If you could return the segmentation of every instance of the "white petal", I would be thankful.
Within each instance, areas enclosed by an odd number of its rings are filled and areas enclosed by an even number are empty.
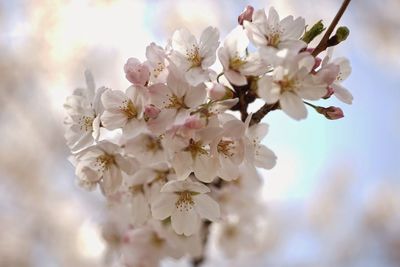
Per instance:
[[[174,180],[166,183],[161,190],[161,192],[168,192],[172,193],[173,192],[177,192],[188,191],[198,193],[206,193],[210,192],[210,189],[205,185],[201,183],[197,182],[193,182],[189,180],[180,181],[178,180]]]
[[[199,155],[195,158],[194,163],[193,170],[195,175],[197,179],[203,182],[208,183],[212,182],[216,176],[219,167],[218,160],[212,157],[205,155]]]
[[[103,126],[107,129],[112,130],[124,127],[126,124],[128,120],[127,116],[123,113],[118,111],[116,112],[110,112],[106,110],[107,111],[104,111],[101,117],[101,121]]]
[[[206,88],[204,84],[200,84],[200,85],[193,88],[189,88],[191,89],[187,91],[184,99],[184,103],[189,107],[191,108],[196,107],[201,104],[204,103],[207,93]]]
[[[213,199],[209,196],[205,194],[200,194],[192,197],[195,203],[194,207],[197,212],[200,216],[200,217],[205,218],[211,221],[215,221],[219,219],[220,215],[220,208],[218,203]]]
[[[145,198],[144,193],[140,193],[132,197],[132,206],[133,220],[133,224],[134,226],[138,226],[142,225],[148,220],[150,213],[149,205]]]
[[[280,105],[282,110],[288,115],[294,119],[297,120],[305,119],[307,116],[307,110],[301,98],[295,94],[291,92],[285,92],[281,95],[280,100]]]
[[[175,203],[177,200],[177,195],[172,193],[160,193],[156,198],[152,204],[151,202],[151,209],[152,215],[155,219],[162,220],[163,220],[170,216],[173,212],[175,208]]]
[[[263,145],[259,145],[256,149],[255,154],[256,152],[255,159],[255,165],[258,167],[266,169],[272,169],[276,164],[276,160],[277,158],[273,151]]]
[[[332,86],[332,87],[334,90],[334,94],[338,99],[347,104],[352,104],[353,98],[352,94],[345,88],[339,84],[338,83],[334,83]]]
[[[192,167],[193,161],[191,154],[188,152],[179,152],[175,154],[175,155],[172,162],[172,165],[175,171],[176,175],[178,179],[186,179],[192,171]]]
[[[279,100],[281,89],[278,85],[274,83],[272,77],[268,76],[263,76],[258,82],[258,94],[266,103],[271,104],[275,103]]]
[[[137,160],[135,158],[126,156],[124,157],[118,154],[114,156],[116,157],[115,158],[116,162],[119,168],[127,174],[130,175],[134,174],[138,169],[139,168],[139,164]]]
[[[231,83],[238,86],[242,86],[247,84],[247,80],[245,76],[236,71],[230,70],[226,70],[224,73],[225,76],[228,80]]]
[[[114,193],[120,186],[122,182],[122,177],[121,172],[115,165],[111,165],[103,174],[103,179],[102,179],[100,184],[102,189],[106,196],[107,195]]]
[[[233,162],[229,157],[225,156],[221,155],[223,156],[220,156],[220,168],[218,174],[221,178],[227,181],[230,181],[236,179],[239,175],[239,170],[238,165]]]
[[[122,102],[126,100],[127,100],[127,98],[125,94],[121,91],[117,90],[113,90],[109,89],[110,90],[106,90],[101,96],[102,103],[105,109],[114,110],[119,110],[119,106],[121,106]]]
[[[183,234],[186,236],[190,236],[196,233],[199,229],[200,223],[200,219],[196,212],[195,211],[192,206],[192,208],[179,210],[181,209],[175,209],[172,214],[171,217],[171,221],[172,227],[177,234]]]

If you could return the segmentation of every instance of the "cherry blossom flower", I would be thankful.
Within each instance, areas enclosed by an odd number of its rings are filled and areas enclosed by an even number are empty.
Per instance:
[[[186,82],[186,81],[179,71],[172,65],[169,66],[169,74],[167,80],[167,85],[162,84],[158,84],[151,87],[149,89],[150,102],[156,107],[161,110],[157,118],[148,122],[147,125],[152,132],[159,133],[169,128],[168,126],[172,125],[177,118],[178,123],[188,116],[192,108],[196,107],[204,102],[207,92],[204,84],[200,84],[195,87]]]
[[[280,20],[279,16],[275,9],[271,7],[267,15],[267,11],[263,9],[254,12],[252,22],[245,20],[243,23],[249,38],[253,44],[259,47],[265,46],[269,46],[281,49],[288,48],[286,49],[291,49],[297,52],[302,48],[306,47],[306,43],[300,40],[299,40],[305,28],[305,20],[301,17],[294,19],[292,15],[284,18],[285,19]]]
[[[146,57],[147,59],[146,64],[149,66],[151,75],[150,76],[150,80],[153,84],[156,83],[163,83],[165,82],[168,75],[168,62],[166,52],[163,48],[159,46],[154,43],[151,43],[146,49]]]
[[[101,98],[103,104],[105,109],[104,113],[101,117],[101,121],[104,127],[111,130],[122,128],[124,132],[128,135],[133,136],[137,134],[145,125],[143,118],[143,103],[141,95],[133,85],[127,89],[125,93],[121,91],[117,90],[112,90],[110,89],[104,92]]]
[[[276,163],[276,157],[274,152],[261,143],[263,139],[267,134],[269,129],[268,125],[264,123],[258,124],[253,125],[249,127],[248,126],[251,116],[249,116],[246,121],[246,129],[245,133],[246,137],[246,152],[245,158],[247,162],[253,164],[257,167],[266,169],[270,169],[274,167]]]
[[[207,27],[202,33],[198,43],[197,39],[186,29],[182,29],[175,32],[172,38],[172,49],[173,49],[171,57],[172,61],[185,73],[185,77],[190,84],[196,86],[205,81],[209,80],[210,72],[209,67],[215,62],[216,58],[215,52],[219,45],[219,33],[217,29],[212,27]]]
[[[150,133],[140,133],[139,135],[126,141],[125,148],[126,153],[130,154],[138,158],[139,162],[143,165],[154,164],[160,162],[166,161],[166,155],[161,141],[161,137],[154,135]]]
[[[133,174],[138,168],[138,162],[134,157],[123,156],[120,147],[108,141],[102,141],[95,145],[87,148],[77,155],[77,159],[76,174],[80,180],[89,182],[90,183],[98,183],[101,187],[102,191],[107,195],[116,191],[120,186],[122,182],[122,172],[129,174]]]
[[[258,53],[247,53],[246,50],[249,44],[249,41],[242,27],[238,26],[226,37],[224,42],[224,46],[218,50],[218,55],[222,65],[224,69],[224,74],[228,81],[235,85],[239,86],[247,84],[246,76],[257,76],[265,73],[267,69],[264,65],[264,63],[261,59]]]
[[[65,122],[67,129],[65,136],[68,145],[73,152],[77,152],[93,144],[94,141],[98,140],[100,132],[100,116],[103,111],[103,107],[100,101],[101,94],[107,89],[104,86],[96,90],[94,80],[92,75],[88,70],[85,73],[87,88],[83,89],[76,89],[73,94],[74,95],[68,97],[64,106],[68,114],[68,117]]]
[[[278,59],[273,71],[271,75],[264,75],[258,82],[258,95],[265,100],[266,103],[271,104],[279,102],[281,109],[288,115],[294,119],[298,120],[306,118],[307,114],[307,110],[302,99],[314,100],[318,100],[327,94],[327,83],[316,78],[310,73],[315,63],[314,57],[306,52],[289,56],[291,52],[287,50],[283,50],[280,54],[280,60]]]
[[[201,218],[207,219],[211,221],[215,221],[219,218],[220,212],[218,203],[206,194],[211,191],[208,187],[200,183],[187,180],[183,181],[171,181],[164,185],[158,199],[153,202],[151,208],[153,217],[157,219],[163,220],[171,216],[171,223],[172,227],[177,234],[188,236],[192,235],[198,231],[200,226]]]
[[[332,50],[329,50],[327,55],[322,62],[321,69],[318,73],[323,72],[325,69],[335,67],[337,68],[337,72],[333,73],[335,74],[333,78],[331,83],[329,83],[329,86],[332,90],[334,95],[341,101],[347,104],[352,104],[353,98],[352,94],[345,88],[341,84],[341,82],[347,79],[351,73],[351,68],[350,63],[348,59],[342,57],[334,59],[330,62],[332,55]]]

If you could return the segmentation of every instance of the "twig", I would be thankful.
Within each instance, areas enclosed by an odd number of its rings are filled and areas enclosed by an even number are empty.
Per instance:
[[[325,50],[328,46],[328,41],[332,33],[348,6],[351,0],[344,0],[338,12],[331,23],[320,42],[314,50],[313,49],[312,55],[315,57],[321,52]]]
[[[256,112],[253,115],[250,122],[250,126],[258,123],[271,111],[275,110],[279,108],[279,102],[272,104],[265,104]]]

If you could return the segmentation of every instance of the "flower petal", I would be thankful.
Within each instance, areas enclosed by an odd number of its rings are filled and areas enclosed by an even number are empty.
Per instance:
[[[175,208],[175,203],[177,200],[177,195],[176,195],[172,193],[160,193],[156,198],[152,204],[151,202],[151,209],[152,215],[155,219],[162,220],[166,219],[167,217],[171,216]]]
[[[200,217],[205,218],[211,221],[215,221],[219,219],[220,215],[220,208],[218,203],[213,199],[209,196],[205,194],[200,194],[192,197],[195,203],[194,207],[196,211],[200,216]]]
[[[307,116],[307,110],[301,98],[295,94],[291,92],[285,92],[281,95],[280,100],[280,105],[282,110],[288,115],[294,119],[297,120],[305,119]]]

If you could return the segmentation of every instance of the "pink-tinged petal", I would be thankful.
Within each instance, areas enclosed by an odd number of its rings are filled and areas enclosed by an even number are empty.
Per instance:
[[[224,75],[228,80],[231,83],[238,86],[242,86],[247,84],[247,80],[245,76],[240,73],[236,71],[230,70],[226,70],[224,73]]]
[[[108,169],[104,171],[103,176],[103,178],[100,183],[101,188],[105,195],[108,195],[113,193],[117,191],[119,188],[122,182],[122,175],[120,170],[115,165],[111,165]]]
[[[276,156],[272,150],[263,145],[260,145],[256,148],[255,153],[255,166],[266,169],[272,169],[276,164],[277,157]]]
[[[338,99],[347,104],[352,104],[353,98],[352,94],[345,88],[339,84],[338,83],[334,83],[332,86],[332,87],[334,90],[334,94]]]
[[[154,134],[161,134],[165,132],[173,125],[175,118],[176,114],[176,110],[174,109],[166,109],[161,112],[156,119],[152,119],[147,122],[147,126],[150,131]]]
[[[280,86],[276,84],[270,76],[263,76],[258,82],[258,94],[266,103],[271,104],[276,103],[279,99],[281,94],[281,90]]]
[[[176,153],[173,159],[172,164],[173,167],[177,176],[177,178],[182,180],[187,178],[189,176],[192,171],[192,166],[193,160],[191,154],[188,152],[179,152],[177,153]]]
[[[179,197],[175,194],[171,193],[160,193],[156,198],[152,204],[151,202],[151,211],[152,215],[155,219],[162,220],[166,219],[167,217],[171,216],[175,208],[175,203]]]
[[[245,132],[245,126],[243,122],[239,120],[230,120],[223,125],[224,135],[224,136],[229,137],[233,139],[238,139],[242,138]]]
[[[168,95],[172,93],[171,92],[169,88],[164,84],[159,83],[151,86],[148,89],[151,104],[155,105],[157,107],[162,108],[168,105],[169,103],[169,99]]]
[[[246,19],[246,21],[251,21],[253,16],[254,8],[253,6],[247,5],[245,9],[243,11],[238,17],[238,23],[239,25],[243,25],[243,23]]]
[[[183,208],[184,209],[175,209],[172,214],[171,217],[171,223],[172,227],[177,234],[181,235],[190,236],[194,234],[198,231],[200,226],[200,222],[201,222],[199,217],[192,207],[191,207],[187,209]]]
[[[196,157],[194,161],[193,168],[194,173],[197,179],[205,183],[211,183],[215,178],[217,174],[219,163],[217,159],[206,155],[201,154]]]
[[[147,65],[141,63],[138,59],[134,58],[129,58],[124,66],[124,71],[126,75],[127,80],[131,82],[132,84],[136,84],[144,86],[148,81],[150,77],[150,71]]]
[[[301,98],[297,95],[291,92],[285,92],[281,95],[280,100],[280,105],[282,110],[288,115],[294,119],[297,120],[305,119],[307,116],[307,110]]]
[[[192,197],[195,203],[194,207],[196,211],[200,216],[202,218],[208,219],[208,220],[212,221],[216,221],[219,219],[220,215],[220,208],[218,203],[213,199],[209,196],[205,194],[200,194]]]
[[[202,141],[203,144],[208,144],[215,140],[216,138],[222,134],[223,130],[221,127],[208,127],[203,129],[202,129],[197,132],[196,137],[197,138]]]
[[[139,163],[135,158],[126,156],[124,157],[118,154],[116,155],[115,156],[115,160],[119,168],[124,172],[129,175],[131,175],[135,173],[139,168]]]
[[[127,116],[123,113],[122,112],[118,112],[112,113],[106,110],[102,115],[101,118],[102,125],[107,129],[112,130],[120,128],[123,128],[126,124],[128,120]]]
[[[170,192],[168,193],[187,191],[196,193],[200,193],[202,194],[210,192],[210,189],[205,185],[201,183],[197,182],[193,182],[189,180],[179,181],[181,180],[175,180],[167,182],[163,187],[162,186],[161,192]]]

